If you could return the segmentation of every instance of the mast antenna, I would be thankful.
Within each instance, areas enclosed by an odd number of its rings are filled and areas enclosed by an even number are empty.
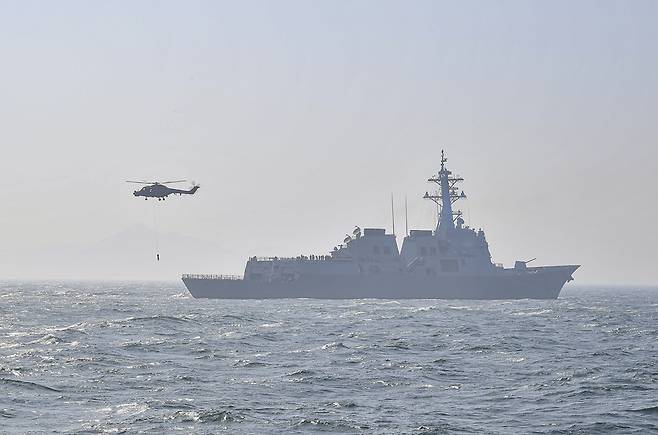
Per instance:
[[[395,221],[394,208],[394,204],[393,195],[391,192],[391,206],[392,224],[392,232],[394,236],[395,234]]]
[[[441,152],[441,165],[439,173],[428,179],[428,181],[437,184],[439,188],[438,192],[431,194],[427,191],[423,198],[429,199],[436,203],[437,207],[438,220],[437,229],[442,228],[443,232],[447,231],[454,227],[456,220],[462,215],[461,211],[453,212],[452,205],[460,199],[467,198],[463,191],[459,192],[457,184],[464,180],[459,175],[454,175],[446,167],[447,159],[443,150]]]
[[[405,236],[407,236],[409,235],[408,228],[408,212],[407,201],[407,197],[405,194]]]

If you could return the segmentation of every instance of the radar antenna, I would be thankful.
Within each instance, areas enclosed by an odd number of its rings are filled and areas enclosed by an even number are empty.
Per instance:
[[[432,176],[428,181],[437,184],[439,188],[436,192],[432,193],[426,192],[423,198],[431,200],[437,204],[438,210],[438,217],[437,232],[445,233],[455,228],[455,221],[463,215],[460,210],[453,212],[452,205],[460,199],[465,199],[466,195],[463,191],[459,192],[457,185],[464,180],[461,176],[454,175],[447,169],[445,164],[448,160],[445,156],[443,149],[441,152],[441,168],[437,175]]]

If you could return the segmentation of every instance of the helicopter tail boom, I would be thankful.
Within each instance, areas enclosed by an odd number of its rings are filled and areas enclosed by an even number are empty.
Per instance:
[[[199,185],[196,185],[191,188],[192,189],[187,190],[175,189],[171,189],[172,193],[176,193],[180,195],[185,194],[193,195],[200,187]]]

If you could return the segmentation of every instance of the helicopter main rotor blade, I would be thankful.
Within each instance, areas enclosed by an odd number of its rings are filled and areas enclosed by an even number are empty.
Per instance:
[[[138,181],[134,181],[126,180],[127,183],[142,184],[146,184],[148,185],[153,184],[157,184],[154,182]]]
[[[159,184],[165,184],[178,183],[185,182],[188,180],[176,180],[172,181],[168,181],[162,182]]]

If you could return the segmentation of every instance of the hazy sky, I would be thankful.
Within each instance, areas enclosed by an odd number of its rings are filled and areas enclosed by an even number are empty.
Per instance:
[[[0,192],[0,278],[96,277],[172,279],[182,272],[240,273],[248,255],[291,255],[328,252],[355,226],[390,226],[390,193],[395,194],[399,243],[403,235],[403,197],[408,194],[410,227],[429,228],[434,222],[433,206],[420,198],[429,187],[425,180],[438,169],[441,147],[446,150],[451,168],[466,178],[463,188],[470,197],[461,207],[472,226],[485,228],[495,262],[537,257],[540,264],[582,264],[576,283],[658,284],[658,204],[658,1],[589,1],[454,1],[136,2],[0,1],[0,169],[4,180]],[[152,243],[144,240],[146,255],[135,256],[135,247],[123,243],[138,228],[153,229],[153,204],[131,196],[134,188],[123,179],[194,179],[203,186],[197,195],[157,204],[157,232],[189,238],[186,261],[154,266]],[[83,268],[75,253],[106,249],[117,261],[89,259]],[[192,238],[210,244],[196,252]],[[123,274],[121,259],[131,259]]]

